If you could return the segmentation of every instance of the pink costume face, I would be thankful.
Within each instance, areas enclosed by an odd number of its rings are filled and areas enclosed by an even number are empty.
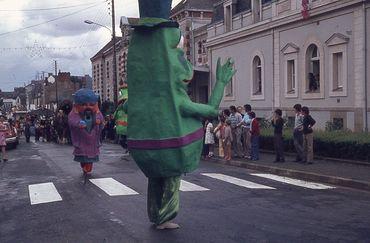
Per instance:
[[[78,113],[82,113],[86,110],[91,110],[95,113],[97,113],[99,111],[98,104],[96,103],[85,103],[81,104],[75,104],[75,107]]]

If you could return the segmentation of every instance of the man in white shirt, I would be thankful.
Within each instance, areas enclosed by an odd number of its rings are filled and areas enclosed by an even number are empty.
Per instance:
[[[242,129],[240,125],[240,124],[242,121],[242,117],[241,115],[237,110],[235,106],[230,106],[230,110],[231,114],[229,117],[229,119],[231,123],[231,127],[233,138],[232,146],[233,150],[234,157],[237,157],[242,158],[243,156],[241,137],[242,133]]]
[[[294,131],[293,132],[294,145],[297,153],[295,162],[302,162],[304,158],[303,138],[303,116],[301,113],[301,108],[302,108],[300,104],[296,104],[293,108],[294,108],[296,114],[295,117]]]

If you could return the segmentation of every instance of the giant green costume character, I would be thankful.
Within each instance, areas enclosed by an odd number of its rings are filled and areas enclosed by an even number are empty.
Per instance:
[[[201,119],[207,117],[217,117],[219,104],[223,96],[224,89],[235,72],[232,67],[233,63],[229,60],[222,67],[219,60],[217,67],[217,80],[208,104],[200,104],[192,102],[187,94],[188,81],[193,78],[193,70],[191,64],[185,59],[183,50],[177,48],[181,36],[178,23],[168,20],[172,0],[139,0],[140,14],[140,22],[135,26],[128,52],[128,73],[129,99],[125,106],[128,112],[128,146],[132,156],[140,168],[148,178],[148,212],[150,220],[160,229],[171,228],[178,228],[178,225],[170,222],[177,214],[179,207],[179,198],[180,176],[185,173],[194,171],[198,166],[202,149],[203,131]]]

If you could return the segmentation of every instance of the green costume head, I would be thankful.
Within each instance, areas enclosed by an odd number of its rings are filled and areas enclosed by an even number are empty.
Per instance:
[[[191,64],[185,59],[183,50],[177,48],[181,38],[181,34],[177,23],[161,18],[154,18],[150,12],[145,11],[145,17],[141,18],[133,33],[128,52],[128,81],[130,98],[127,103],[128,115],[128,145],[132,156],[147,177],[164,177],[177,176],[183,173],[192,171],[197,168],[200,158],[203,141],[203,131],[201,119],[205,117],[217,116],[219,104],[222,98],[224,88],[234,73],[231,67],[232,63],[230,61],[223,67],[219,66],[218,73],[223,77],[216,85],[208,105],[193,103],[187,95],[187,82],[193,78],[193,70]],[[143,3],[150,5],[160,5],[166,2],[164,9],[172,2],[168,0],[139,0],[140,8],[144,7]]]
[[[127,114],[124,110],[123,108],[123,104],[127,101],[128,97],[128,92],[127,85],[126,85],[120,89],[119,94],[119,98],[118,100],[119,104],[114,114],[114,117],[116,125],[116,133],[119,135],[126,135],[127,133],[127,128],[128,124],[127,121],[128,119]]]

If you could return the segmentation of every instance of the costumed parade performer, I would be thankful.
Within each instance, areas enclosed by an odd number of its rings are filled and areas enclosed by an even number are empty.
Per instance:
[[[180,42],[181,35],[178,22],[168,21],[172,0],[139,0],[140,18],[138,25],[131,25],[134,29],[130,43],[128,54],[128,94],[130,98],[124,107],[128,112],[128,147],[133,158],[148,179],[148,191],[147,208],[150,221],[155,224],[157,229],[177,229],[179,225],[171,222],[177,215],[179,208],[179,189],[182,174],[194,171],[198,166],[201,154],[203,142],[203,131],[201,119],[208,117],[217,117],[219,105],[223,96],[224,89],[234,74],[233,64],[230,59],[222,67],[219,60],[217,67],[217,81],[208,104],[200,104],[192,102],[187,93],[188,84],[193,76],[193,70],[191,64],[185,59],[184,51],[176,47]]]
[[[119,137],[119,142],[122,147],[125,151],[124,156],[130,155],[129,154],[129,152],[127,148],[127,124],[128,126],[127,119],[127,113],[124,111],[123,106],[125,102],[126,102],[128,98],[128,94],[127,85],[128,84],[124,83],[121,88],[119,94],[118,106],[114,114],[114,117],[116,125],[116,133]]]
[[[72,143],[74,147],[74,161],[79,162],[85,176],[92,171],[93,163],[98,162],[100,152],[99,147],[101,146],[100,137],[103,126],[103,122],[104,118],[98,107],[98,98],[92,90],[88,89],[79,89],[74,95],[74,103],[72,111],[68,114],[68,121],[71,132]]]

